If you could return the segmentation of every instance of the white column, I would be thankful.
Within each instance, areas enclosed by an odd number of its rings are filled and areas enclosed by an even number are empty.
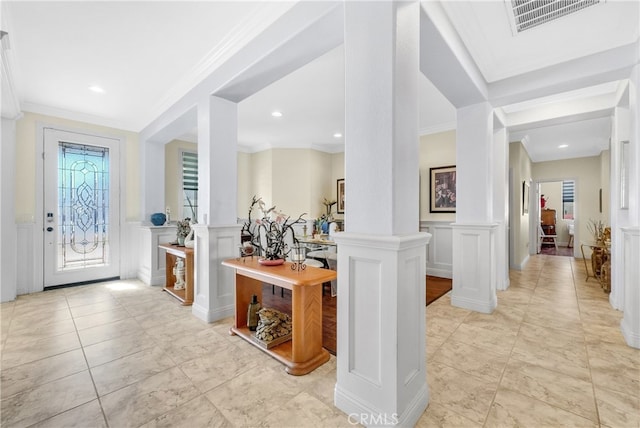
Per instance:
[[[18,279],[16,250],[18,246],[17,239],[17,228],[15,216],[15,195],[16,181],[15,176],[16,154],[16,129],[15,120],[2,117],[1,128],[2,143],[0,149],[0,196],[2,200],[2,208],[0,212],[0,235],[2,239],[0,243],[0,270],[2,277],[0,284],[0,302],[7,302],[15,299],[17,294],[17,285]]]
[[[198,179],[199,185],[198,200],[198,224],[228,225],[237,223],[237,103],[221,98],[206,95],[198,105]]]
[[[335,405],[350,416],[350,420],[368,426],[392,425],[411,426],[415,424],[428,404],[428,387],[426,382],[425,315],[425,248],[430,235],[418,232],[419,177],[417,115],[419,22],[420,10],[417,2],[345,2],[345,82],[346,92],[345,155],[346,187],[345,232],[335,236],[338,247],[338,353]]]
[[[241,225],[211,226],[197,224],[193,226],[195,231],[195,246],[194,301],[192,309],[193,315],[206,322],[211,322],[234,315],[234,291],[235,281],[234,270],[222,266],[221,262],[226,259],[237,257],[240,240],[240,233]]]
[[[610,205],[611,209],[610,218],[612,229],[611,244],[611,291],[608,299],[614,309],[623,310],[625,297],[624,292],[624,238],[622,227],[630,226],[629,209],[621,209],[621,163],[622,159],[621,152],[623,142],[630,142],[631,134],[631,120],[628,102],[615,107],[612,119],[612,135],[610,147],[611,183]]]
[[[629,184],[628,188],[629,196],[628,219],[630,226],[622,228],[624,239],[623,255],[624,259],[623,273],[624,289],[624,313],[621,328],[625,340],[629,346],[640,349],[640,267],[638,261],[640,257],[640,202],[639,198],[640,190],[640,66],[636,65],[633,69],[629,82],[630,137],[626,162],[629,173]]]
[[[165,171],[164,167],[165,163],[165,147],[164,143],[148,141],[140,141],[140,161],[141,169],[140,173],[141,187],[141,221],[145,224],[150,225],[150,215],[157,212],[165,212]]]
[[[176,237],[176,226],[152,226],[142,225],[139,229],[139,238],[140,242],[139,249],[139,261],[137,277],[146,284],[151,285],[164,285],[166,280],[166,252],[158,247],[159,244],[175,241]]]
[[[493,221],[498,225],[496,229],[496,240],[495,244],[496,252],[496,290],[506,290],[509,285],[508,250],[508,234],[507,230],[509,202],[508,193],[508,137],[507,130],[501,124],[497,123],[498,128],[494,130],[493,139],[493,169],[492,173],[493,181],[493,207],[492,211],[493,217]]]
[[[237,224],[237,104],[222,98],[206,95],[198,105],[198,224],[194,226],[195,234],[195,274],[193,315],[209,323],[233,315],[234,311],[234,279],[233,270],[221,266],[222,260],[238,256],[241,226]]]
[[[640,260],[640,228],[636,227],[630,228],[622,228],[623,233],[624,245],[623,255],[624,257],[624,287],[625,291],[624,310],[623,318],[621,322],[621,330],[627,344],[632,347],[640,349],[640,284],[638,280],[640,277],[640,265],[637,260]]]
[[[456,221],[453,225],[453,276],[452,305],[485,313],[492,313],[497,304],[496,290],[497,282],[496,268],[497,264],[496,245],[504,245],[504,242],[496,243],[497,229],[499,225],[493,221],[494,193],[495,178],[494,174],[493,109],[489,103],[484,102],[458,109],[457,114],[456,147],[457,177]],[[503,199],[507,194],[502,192]]]

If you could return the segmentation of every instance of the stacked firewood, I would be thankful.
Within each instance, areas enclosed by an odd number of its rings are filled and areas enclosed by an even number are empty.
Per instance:
[[[290,316],[277,310],[269,308],[263,308],[258,312],[259,318],[258,325],[256,329],[255,337],[265,342],[269,342],[292,333],[292,321]]]

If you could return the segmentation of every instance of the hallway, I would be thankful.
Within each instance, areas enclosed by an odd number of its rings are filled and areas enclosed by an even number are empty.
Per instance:
[[[352,426],[348,417],[333,406],[336,358],[305,377],[288,376],[280,364],[238,338],[228,335],[231,318],[207,325],[192,316],[190,308],[180,306],[157,287],[148,287],[137,281],[119,281],[33,294],[1,305],[2,359],[1,407],[3,427],[32,425],[58,427],[72,422],[84,426],[294,426],[299,427]],[[498,294],[498,308],[491,316],[451,307],[448,294],[427,307],[427,361],[430,404],[417,425],[421,427],[444,426],[485,427],[518,425],[535,427],[582,426],[636,427],[640,424],[639,391],[640,352],[625,345],[618,326],[623,313],[612,310],[605,294],[593,279],[586,283],[582,260],[541,255],[532,257],[524,271],[511,271],[511,288]]]

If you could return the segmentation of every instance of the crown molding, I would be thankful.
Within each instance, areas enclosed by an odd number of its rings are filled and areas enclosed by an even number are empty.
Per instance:
[[[19,117],[21,113],[21,108],[14,76],[12,64],[15,64],[15,58],[10,44],[11,24],[8,16],[9,14],[7,2],[2,2],[1,6],[2,16],[0,29],[4,30],[7,33],[2,37],[0,49],[2,77],[1,86],[2,95],[1,96],[1,114],[2,118],[15,119]]]
[[[150,109],[145,119],[141,121],[140,128],[145,127],[176,103],[183,96],[203,81],[242,48],[255,38],[294,5],[286,2],[264,2],[238,24],[189,71],[183,76],[169,89],[155,106]]]
[[[419,129],[419,136],[424,136],[444,132],[448,131],[455,130],[457,123],[454,121],[450,122],[446,122],[441,124],[434,125]]]
[[[314,150],[326,153],[333,154],[344,152],[344,144],[322,144],[314,143],[308,144],[304,143],[298,144],[274,144],[270,143],[250,144],[238,142],[237,149],[239,152],[250,153],[256,153],[268,150],[283,149],[303,149]]]
[[[133,123],[126,123],[119,121],[89,114],[83,113],[47,106],[26,102],[22,103],[22,111],[54,117],[80,122],[111,128],[118,130],[133,132],[139,132],[139,129],[136,128]]]

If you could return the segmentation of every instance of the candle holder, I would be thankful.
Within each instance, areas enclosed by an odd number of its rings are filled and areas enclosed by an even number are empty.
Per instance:
[[[298,244],[294,244],[291,249],[291,255],[290,257],[292,262],[291,269],[300,271],[306,269],[306,265],[304,262],[306,258],[306,248]]]
[[[238,259],[239,261],[241,258],[244,263],[246,257],[251,257],[252,260],[255,253],[255,247],[249,242],[244,242],[243,244],[239,246],[240,256]]]

